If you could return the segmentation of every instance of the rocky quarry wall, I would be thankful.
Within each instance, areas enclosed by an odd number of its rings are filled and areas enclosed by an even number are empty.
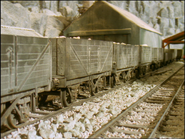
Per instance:
[[[15,26],[16,27],[31,28],[33,29],[42,35],[48,37],[55,37],[63,35],[62,32],[72,21],[80,16],[86,9],[92,5],[94,1],[35,1],[14,1],[1,1],[1,25]],[[132,13],[140,18],[154,28],[159,31],[163,34],[163,38],[173,35],[182,31],[184,31],[184,1],[107,1],[115,5]],[[83,6],[85,8],[79,8]]]

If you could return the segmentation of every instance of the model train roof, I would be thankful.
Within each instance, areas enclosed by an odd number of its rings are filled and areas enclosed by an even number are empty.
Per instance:
[[[161,33],[150,26],[142,20],[133,14],[116,6],[112,4],[105,1],[101,1],[108,5],[123,16],[124,17],[126,18],[140,27],[147,30],[157,33],[161,35]]]
[[[139,18],[133,14],[114,5],[108,2],[104,1],[96,1],[87,11],[78,18],[73,21],[64,31],[64,34],[68,36],[69,34],[74,33],[78,35],[78,32],[81,32],[86,31],[88,34],[88,31],[92,32],[105,31],[102,29],[106,29],[109,31],[113,31],[111,30],[117,31],[117,30],[128,33],[130,30],[134,30],[131,25],[132,23],[140,28],[162,35],[159,31],[155,30],[154,28],[150,26]]]
[[[35,31],[35,30],[28,28],[15,27],[11,26],[1,25],[1,34],[13,35],[24,36],[40,37],[44,37]]]

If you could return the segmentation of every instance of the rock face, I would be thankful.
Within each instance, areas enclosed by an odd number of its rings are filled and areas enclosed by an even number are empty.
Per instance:
[[[92,5],[94,1],[10,1],[1,1],[1,24],[6,25],[20,27],[31,28],[33,29],[42,35],[49,37],[57,37],[58,35],[62,35],[62,30],[68,26],[72,21],[80,16],[80,6],[82,11],[88,9]],[[162,33],[164,38],[168,37],[169,35],[173,35],[174,33],[178,33],[184,30],[184,1],[107,1],[113,4],[134,14],[143,20],[151,26]]]
[[[31,28],[38,32],[39,33],[44,36],[44,32],[46,27],[47,15],[41,13],[37,13],[31,12],[30,14],[31,24]]]
[[[11,2],[7,1],[1,1],[1,25],[5,25],[18,27],[29,28],[31,27],[30,20],[30,16],[29,11],[20,4],[19,3],[13,4]]]
[[[61,34],[60,36],[61,32],[64,28],[64,26],[62,22],[55,17],[53,16],[48,16],[47,19],[46,28],[44,36],[48,37],[52,37],[61,36]]]

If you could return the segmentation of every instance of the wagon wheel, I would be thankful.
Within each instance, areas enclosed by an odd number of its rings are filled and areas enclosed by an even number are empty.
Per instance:
[[[20,128],[20,126],[19,121],[18,123],[19,117],[17,115],[11,114],[8,116],[8,125],[12,128]]]
[[[70,106],[69,105],[71,102],[71,97],[69,92],[65,90],[61,92],[62,94],[62,100],[64,107]]]
[[[8,126],[12,128],[19,128],[25,125],[26,125],[26,121],[28,121],[28,116],[20,111],[18,107],[16,106],[15,105],[15,109],[13,109],[10,115],[9,114],[7,121],[8,119]]]

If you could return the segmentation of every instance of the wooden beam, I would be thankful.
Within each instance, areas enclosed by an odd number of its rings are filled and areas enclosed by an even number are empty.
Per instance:
[[[163,48],[167,46],[168,44],[168,42],[165,46],[163,41],[163,47],[162,45]]]
[[[162,45],[163,44],[162,46],[163,48],[170,44],[184,44],[185,41],[163,41]],[[165,46],[164,43],[167,43]]]
[[[166,43],[171,44],[183,44],[185,42],[183,41],[169,41]]]
[[[177,34],[167,38],[162,41],[165,41],[175,40],[182,36],[184,36],[184,31],[181,32]]]

